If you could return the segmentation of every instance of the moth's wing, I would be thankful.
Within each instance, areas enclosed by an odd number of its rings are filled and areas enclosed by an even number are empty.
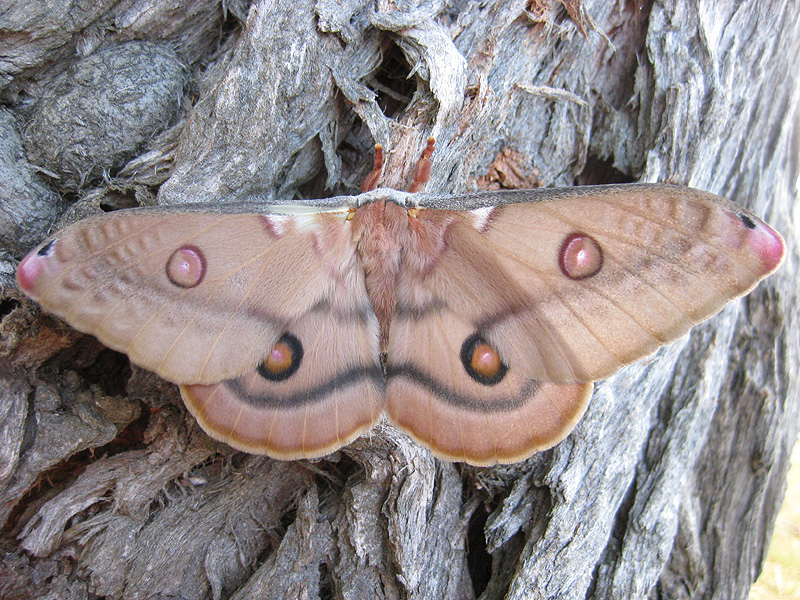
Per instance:
[[[434,311],[426,311],[412,318],[393,321],[389,338],[387,371],[386,412],[391,421],[441,458],[478,465],[515,462],[554,445],[566,437],[583,414],[591,394],[592,383],[561,385],[540,381],[512,368],[493,378],[474,378],[467,373],[462,357],[476,328],[447,307]]]
[[[383,409],[384,383],[381,366],[378,361],[377,326],[372,318],[368,327],[359,326],[362,316],[351,313],[342,313],[327,308],[313,310],[298,321],[288,325],[286,334],[295,346],[292,350],[293,359],[299,357],[295,371],[284,380],[280,372],[273,376],[263,368],[254,368],[240,377],[209,385],[181,385],[181,395],[190,411],[209,434],[241,450],[286,459],[308,458],[326,455],[347,444],[371,427],[380,418]]]
[[[183,386],[184,400],[210,434],[240,448],[283,455],[311,455],[356,436],[379,417],[383,399],[376,319],[371,309],[343,211],[302,214],[224,214],[183,208],[122,211],[76,223],[36,250],[20,264],[17,277],[20,287],[49,311],[63,318],[76,328],[94,335],[108,346],[128,354],[133,362]],[[286,334],[299,341],[301,352],[290,377],[271,381],[260,376],[265,362]],[[296,440],[276,442],[275,427],[287,436],[300,432]],[[210,398],[203,385],[222,390]]]
[[[755,217],[710,194],[668,186],[617,186],[555,195],[541,202],[517,203],[529,195],[497,195],[499,207],[475,207],[468,213],[431,209],[418,209],[410,219],[411,237],[405,250],[388,341],[386,412],[393,421],[443,457],[479,464],[517,460],[561,441],[584,412],[593,381],[601,379],[685,332],[690,326],[718,311],[727,300],[743,294],[778,266],[784,250],[780,236]],[[496,377],[486,377],[472,364],[477,339],[488,357],[495,353],[498,363],[483,362]]]
[[[21,288],[50,312],[60,316],[77,329],[94,335],[109,347],[128,354],[133,362],[177,383],[211,383],[242,374],[263,358],[287,324],[325,300],[332,286],[322,258],[314,245],[322,225],[313,217],[301,228],[296,218],[281,215],[221,214],[168,209],[121,211],[77,222],[31,253],[19,266],[17,278]]]
[[[410,219],[396,290],[396,305],[389,330],[386,359],[386,412],[391,421],[442,458],[480,465],[515,462],[554,445],[565,437],[584,413],[592,388],[590,381],[564,385],[544,381],[505,362],[487,342],[471,313],[493,315],[492,298],[485,298],[480,289],[488,279],[496,282],[496,290],[507,291],[509,286],[500,285],[498,265],[489,255],[483,257],[479,237],[463,214],[452,211],[421,211]],[[466,238],[453,234],[459,229]]]
[[[413,283],[419,291],[398,308],[398,319],[443,305],[465,319],[493,345],[509,366],[538,379],[564,384],[602,379],[686,332],[693,325],[718,312],[726,302],[751,290],[758,281],[776,269],[783,257],[784,245],[780,236],[761,220],[719,196],[683,187],[663,185],[595,186],[545,193],[543,201],[519,202],[539,197],[530,191],[495,195],[501,205],[468,211],[470,227],[456,221],[443,232],[444,250]],[[447,211],[419,210],[419,221],[438,221]],[[472,198],[485,203],[492,195]]]

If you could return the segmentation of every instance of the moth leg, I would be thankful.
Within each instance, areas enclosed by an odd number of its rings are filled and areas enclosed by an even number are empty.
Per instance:
[[[430,178],[432,164],[431,157],[434,151],[435,143],[435,137],[429,137],[425,148],[415,168],[414,177],[407,191],[413,193],[422,191]],[[383,147],[381,144],[375,144],[375,151],[373,168],[363,181],[361,187],[361,192],[367,192],[376,189],[380,178],[382,174],[384,160]]]
[[[374,164],[373,169],[365,178],[361,186],[361,192],[367,192],[376,188],[382,172],[383,164],[383,148],[381,144],[376,144],[375,149]]]
[[[430,178],[432,165],[431,157],[434,151],[435,143],[435,138],[431,136],[427,139],[427,144],[416,166],[413,179],[407,191],[413,193],[422,191]]]

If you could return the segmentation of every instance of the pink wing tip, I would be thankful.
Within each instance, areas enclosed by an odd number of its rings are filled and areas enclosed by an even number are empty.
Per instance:
[[[18,267],[16,274],[16,279],[19,286],[26,294],[31,294],[35,285],[43,270],[43,260],[45,257],[41,256],[36,252],[32,252],[22,260]]]
[[[17,269],[16,276],[17,283],[21,290],[30,296],[35,298],[35,288],[45,271],[53,272],[60,270],[60,262],[51,260],[55,254],[56,240],[52,240],[37,248],[28,254],[20,263]]]
[[[785,244],[781,235],[765,224],[759,222],[751,232],[750,237],[750,244],[754,252],[756,252],[760,258],[766,274],[773,272],[779,266],[783,259],[785,251]]]

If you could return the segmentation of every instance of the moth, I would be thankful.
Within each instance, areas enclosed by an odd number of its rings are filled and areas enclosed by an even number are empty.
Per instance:
[[[440,195],[419,193],[430,173],[431,139],[408,192],[376,187],[382,164],[381,150],[360,195],[294,203],[199,204],[120,210],[76,223],[47,240],[19,263],[17,285],[46,310],[178,386],[185,404],[206,432],[238,449],[286,459],[327,455],[369,430],[383,414],[440,458],[480,465],[515,462],[562,441],[585,411],[594,383],[686,332],[779,267],[784,253],[783,238],[761,220],[727,200],[702,191],[669,185],[619,185]]]

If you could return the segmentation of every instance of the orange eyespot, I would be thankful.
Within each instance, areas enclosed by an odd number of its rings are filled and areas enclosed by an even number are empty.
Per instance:
[[[496,350],[477,333],[468,337],[462,346],[460,355],[462,363],[468,375],[476,381],[484,385],[494,385],[503,380],[509,368],[502,361]]]
[[[471,364],[472,370],[484,377],[494,377],[498,372],[502,364],[498,355],[494,349],[484,342],[477,345],[472,352]]]
[[[303,350],[302,345],[296,337],[288,333],[284,333],[272,348],[264,360],[257,367],[257,371],[261,376],[270,381],[282,381],[287,379],[293,375],[298,369],[303,357]]]
[[[264,367],[271,373],[280,373],[285,371],[291,367],[293,360],[291,348],[285,342],[278,342],[273,348],[268,356],[264,361]]]

